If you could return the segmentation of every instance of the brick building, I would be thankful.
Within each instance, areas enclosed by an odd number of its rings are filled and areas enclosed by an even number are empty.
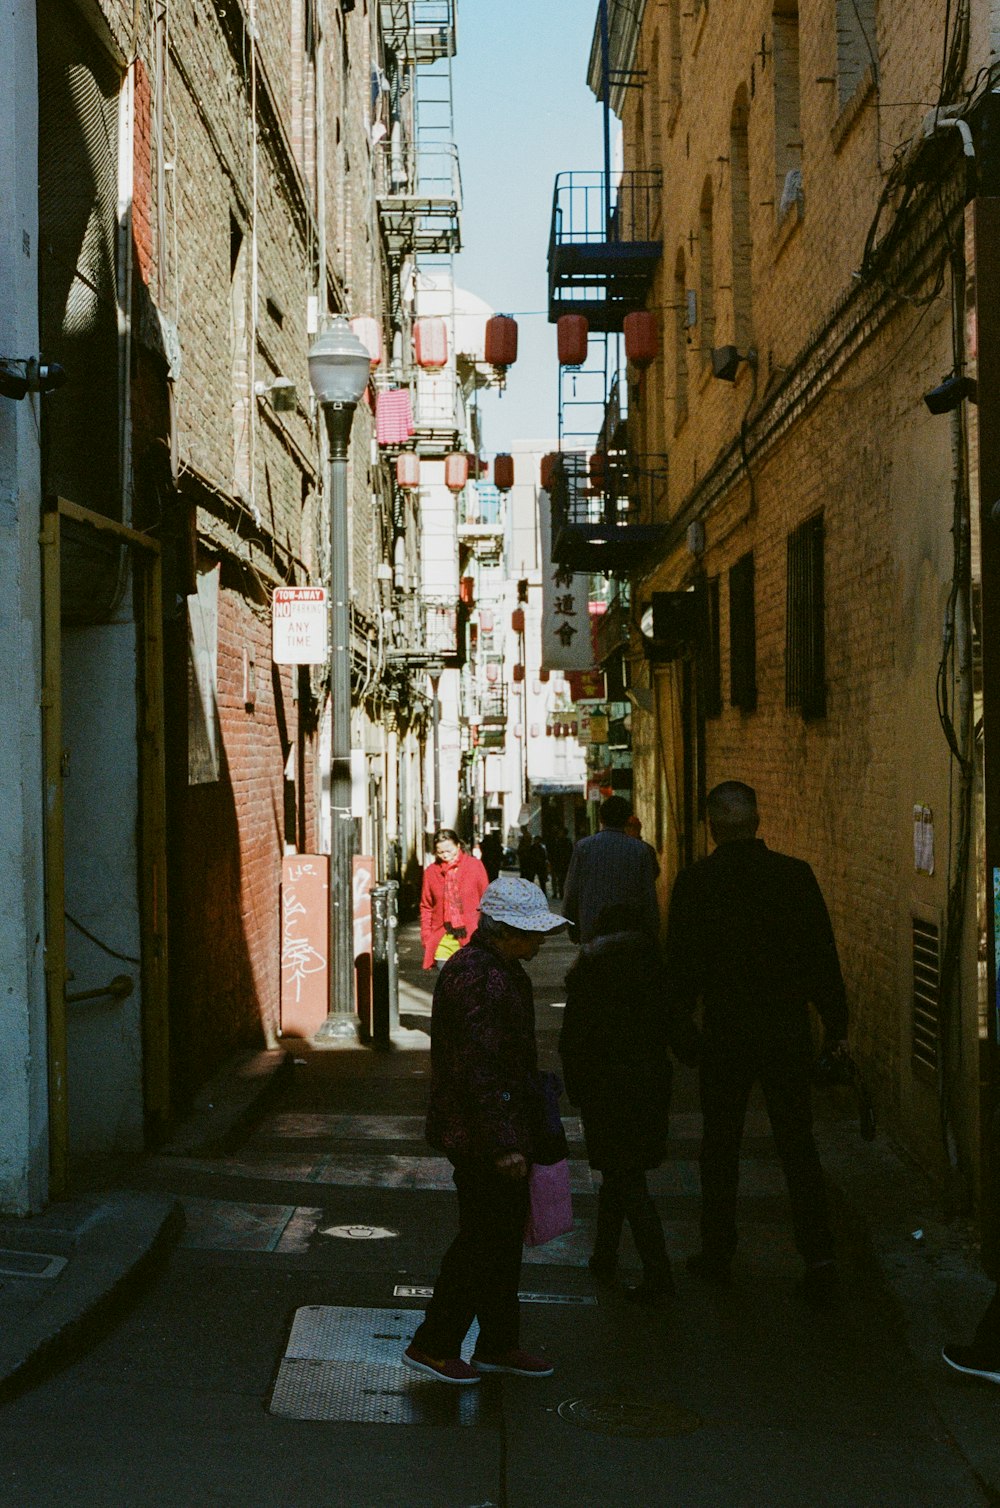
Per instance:
[[[664,854],[663,901],[679,865],[707,851],[704,793],[722,778],[745,779],[758,789],[765,840],[811,861],[830,903],[849,987],[853,1044],[871,1079],[884,1118],[961,1197],[974,1194],[980,1178],[980,1057],[987,1021],[977,947],[984,914],[976,831],[975,531],[976,415],[957,389],[948,413],[930,413],[923,396],[948,374],[973,374],[975,317],[969,225],[986,92],[998,57],[996,7],[843,0],[734,0],[730,5],[654,0],[635,6],[608,1],[595,30],[589,83],[621,118],[623,171],[605,185],[609,216],[574,284],[569,182],[550,257],[553,319],[582,311],[613,353],[605,423],[591,442],[611,480],[575,514],[572,469],[562,482],[563,546],[581,569],[599,567],[583,526],[603,515],[626,632],[622,661],[631,704],[636,809]]]

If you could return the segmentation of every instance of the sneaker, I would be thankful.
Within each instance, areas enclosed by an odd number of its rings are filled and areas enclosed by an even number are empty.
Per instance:
[[[405,1366],[441,1382],[452,1385],[465,1386],[476,1384],[480,1381],[478,1374],[472,1367],[459,1357],[439,1359],[431,1357],[411,1345],[403,1353],[402,1361]]]
[[[474,1355],[471,1364],[475,1371],[481,1373],[495,1373],[526,1377],[547,1377],[554,1373],[554,1365],[546,1360],[518,1349],[511,1349],[494,1358],[490,1358]]]
[[[836,1266],[832,1259],[811,1264],[807,1267],[799,1285],[799,1293],[806,1303],[815,1308],[825,1307],[837,1298],[838,1280]]]
[[[691,1254],[686,1260],[686,1267],[688,1272],[709,1284],[720,1287],[728,1287],[731,1283],[731,1268],[729,1259],[716,1257],[704,1252]]]
[[[942,1359],[953,1369],[964,1374],[981,1378],[985,1380],[1000,1383],[1000,1358],[987,1358],[975,1346],[947,1345],[942,1348]]]

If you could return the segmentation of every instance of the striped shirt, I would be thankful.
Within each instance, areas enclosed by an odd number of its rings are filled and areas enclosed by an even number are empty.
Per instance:
[[[579,841],[574,847],[565,884],[562,911],[567,920],[575,925],[574,939],[585,944],[594,936],[597,918],[606,905],[625,902],[634,908],[637,926],[655,936],[658,930],[658,908],[655,885],[655,856],[651,846],[619,829],[605,829]]]

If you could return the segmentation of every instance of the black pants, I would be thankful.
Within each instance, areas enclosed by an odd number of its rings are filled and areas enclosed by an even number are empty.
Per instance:
[[[701,1221],[702,1250],[711,1257],[728,1262],[737,1246],[736,1210],[740,1149],[749,1095],[754,1082],[759,1080],[788,1189],[796,1247],[808,1264],[830,1259],[834,1251],[822,1172],[812,1132],[812,1106],[808,1056],[798,1054],[781,1059],[705,1044],[700,1067],[700,1081],[703,1134],[701,1157],[702,1212]]]
[[[467,1162],[455,1165],[453,1176],[458,1195],[460,1231],[443,1258],[433,1296],[412,1344],[433,1357],[456,1357],[474,1318],[478,1318],[480,1330],[477,1351],[484,1356],[496,1356],[519,1345],[518,1293],[524,1231],[528,1207],[528,1179],[502,1178],[491,1163]]]
[[[662,1280],[669,1270],[664,1234],[659,1214],[648,1191],[645,1172],[641,1169],[608,1169],[602,1171],[602,1181],[599,1192],[594,1258],[610,1268],[617,1258],[623,1224],[627,1218],[643,1268],[644,1276],[650,1282]]]
[[[1000,1285],[998,1285],[991,1301],[978,1324],[973,1343],[974,1347],[990,1357],[1000,1359]]]

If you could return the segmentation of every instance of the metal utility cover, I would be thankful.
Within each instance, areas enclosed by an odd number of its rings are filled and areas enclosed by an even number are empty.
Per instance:
[[[412,1310],[309,1306],[297,1310],[270,1402],[270,1413],[284,1418],[347,1423],[450,1425],[497,1424],[497,1404],[490,1391],[480,1388],[450,1388],[407,1370],[402,1363],[402,1353],[411,1339],[418,1319]],[[471,1356],[475,1335],[471,1331],[462,1352]]]
[[[6,1249],[0,1249],[0,1276],[9,1276],[39,1279],[52,1279],[58,1277],[67,1264],[67,1258],[57,1255]]]
[[[660,1438],[692,1433],[703,1424],[700,1416],[669,1400],[644,1400],[613,1395],[600,1395],[595,1397],[567,1400],[558,1406],[560,1418],[596,1433],[627,1438]]]

